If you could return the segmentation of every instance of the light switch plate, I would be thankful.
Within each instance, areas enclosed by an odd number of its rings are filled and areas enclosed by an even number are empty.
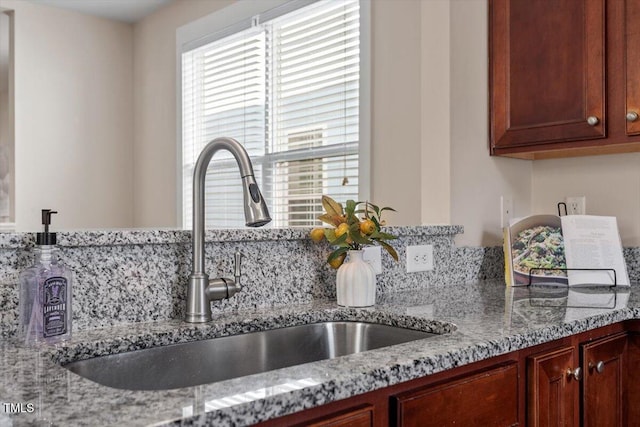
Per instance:
[[[514,207],[513,206],[513,199],[509,196],[501,196],[500,200],[501,204],[501,228],[509,227],[510,221],[514,218],[513,211]]]

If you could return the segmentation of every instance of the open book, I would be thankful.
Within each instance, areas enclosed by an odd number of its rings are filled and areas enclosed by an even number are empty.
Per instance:
[[[512,221],[504,231],[505,273],[506,284],[514,286],[536,284],[567,284],[571,286],[629,286],[629,281],[616,219],[616,217],[583,215],[572,215],[560,217],[553,215],[536,215]]]

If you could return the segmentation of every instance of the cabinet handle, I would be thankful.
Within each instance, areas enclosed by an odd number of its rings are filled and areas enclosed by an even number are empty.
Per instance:
[[[603,361],[598,361],[595,365],[593,362],[589,362],[589,368],[590,370],[594,370],[594,369],[598,372],[596,373],[601,373],[604,371],[605,365]]]
[[[600,122],[598,118],[599,117],[593,116],[589,116],[587,119],[587,123],[591,126],[596,126]]]
[[[567,376],[576,380],[576,381],[580,381],[582,378],[582,368],[580,367],[578,367],[573,370],[570,367],[567,371]]]
[[[626,115],[626,120],[629,122],[633,122],[637,120],[639,116],[637,112],[633,111],[629,111]]]

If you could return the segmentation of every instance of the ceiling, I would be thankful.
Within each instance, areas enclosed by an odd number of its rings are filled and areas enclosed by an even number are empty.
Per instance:
[[[81,13],[92,15],[128,23],[134,23],[173,1],[174,0],[28,0],[34,3],[74,10]]]

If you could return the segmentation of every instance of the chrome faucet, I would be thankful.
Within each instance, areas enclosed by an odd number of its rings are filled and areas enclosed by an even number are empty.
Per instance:
[[[192,323],[203,323],[211,320],[211,314],[210,301],[231,297],[240,290],[240,256],[236,253],[235,280],[223,278],[210,279],[204,271],[204,193],[206,172],[212,156],[219,150],[223,149],[229,151],[234,157],[239,167],[243,185],[245,221],[247,226],[254,227],[263,226],[272,220],[254,177],[253,167],[246,151],[240,143],[231,138],[222,137],[213,140],[207,144],[200,154],[195,164],[193,184],[193,218],[192,241],[192,270],[189,280],[187,294],[187,306],[186,321]]]

